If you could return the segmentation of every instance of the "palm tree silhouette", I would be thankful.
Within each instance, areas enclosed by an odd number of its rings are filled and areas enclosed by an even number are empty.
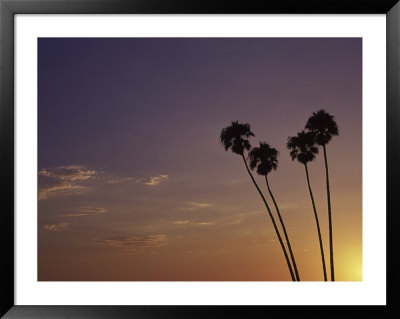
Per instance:
[[[318,216],[311,187],[310,183],[308,170],[307,163],[314,160],[315,156],[318,152],[318,148],[315,144],[315,138],[313,134],[314,133],[302,131],[295,136],[288,138],[287,146],[290,151],[290,155],[293,161],[296,160],[305,166],[305,169],[308,187],[312,203],[318,234],[321,254],[323,271],[324,276],[324,280],[327,281],[327,277],[322,238]]]
[[[333,245],[332,222],[331,206],[330,197],[329,178],[327,157],[326,150],[326,146],[332,138],[332,136],[338,135],[338,127],[335,121],[333,116],[323,110],[318,111],[313,113],[313,114],[308,120],[305,127],[307,129],[314,134],[317,144],[321,145],[323,149],[324,155],[326,178],[327,197],[328,207],[329,231],[330,255],[331,281],[335,281],[334,268]]]
[[[220,140],[225,150],[231,149],[233,153],[237,154],[241,156],[244,162],[247,171],[251,179],[263,201],[266,207],[280,243],[291,275],[292,281],[296,281],[287,253],[275,221],[268,204],[264,196],[249,169],[246,159],[244,155],[244,150],[249,151],[251,147],[250,143],[247,139],[251,136],[255,136],[253,132],[251,132],[249,123],[242,124],[237,121],[232,121],[230,126],[223,129],[220,134]]]
[[[260,142],[259,147],[253,147],[249,153],[250,167],[253,171],[257,167],[257,173],[265,177],[266,182],[269,193],[273,202],[279,218],[281,226],[282,226],[292,262],[296,277],[296,281],[300,281],[300,277],[298,271],[294,256],[284,222],[281,215],[277,204],[269,185],[268,179],[268,175],[272,170],[276,170],[278,165],[278,157],[279,153],[275,148],[271,148],[269,144]]]

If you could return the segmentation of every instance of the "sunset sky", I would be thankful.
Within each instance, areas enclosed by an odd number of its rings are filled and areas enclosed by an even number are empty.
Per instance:
[[[327,146],[331,193],[336,281],[360,281],[362,275],[362,38],[166,38],[62,39],[40,38],[38,44],[38,280],[53,281],[291,281],[290,274],[270,219],[240,157],[223,149],[219,140],[220,130],[234,121],[249,123],[256,136],[250,139],[253,146],[264,140],[280,152],[278,169],[270,174],[269,181],[285,222],[301,278],[305,281],[322,281],[323,277],[317,232],[303,164],[292,162],[286,147],[287,138],[302,130],[311,113],[323,108],[335,117],[340,132]],[[324,164],[322,152],[309,166],[310,177],[320,221],[329,274],[328,222]],[[263,177],[253,173],[272,207]]]

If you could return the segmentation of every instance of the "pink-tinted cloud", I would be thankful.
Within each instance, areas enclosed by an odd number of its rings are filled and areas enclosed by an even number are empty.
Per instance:
[[[143,251],[149,249],[159,248],[165,246],[167,243],[167,236],[164,234],[157,235],[143,235],[121,236],[117,236],[105,239],[97,240],[97,243],[105,246],[115,248],[118,252],[127,253],[134,253],[139,251]]]
[[[71,213],[67,214],[65,214],[62,216],[71,217],[90,216],[94,216],[107,213],[105,212],[107,211],[103,208],[99,207],[83,206],[85,207],[79,207],[75,209],[73,209]]]
[[[44,225],[43,228],[49,231],[56,232],[64,230],[70,227],[71,223],[65,222],[60,222],[62,223],[50,224]]]

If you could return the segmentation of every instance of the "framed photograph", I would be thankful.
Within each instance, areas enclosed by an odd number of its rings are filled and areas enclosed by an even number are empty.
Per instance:
[[[1,315],[5,318],[99,318],[230,317],[238,312],[244,316],[293,315],[302,317],[329,312],[337,316],[351,317],[372,313],[387,319],[399,314],[395,299],[396,278],[394,265],[397,221],[396,183],[398,172],[400,5],[395,1],[349,1],[344,4],[333,1],[290,1],[283,4],[249,2],[219,3],[172,1],[15,1],[0,1],[1,37],[1,160],[2,204]]]

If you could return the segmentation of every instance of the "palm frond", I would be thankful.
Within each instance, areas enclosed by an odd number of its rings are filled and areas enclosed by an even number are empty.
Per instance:
[[[258,175],[266,175],[272,171],[277,169],[278,165],[278,157],[279,153],[276,149],[271,147],[270,145],[265,142],[260,142],[258,147],[253,147],[249,153],[250,167],[253,171],[256,167]]]
[[[313,160],[318,152],[318,148],[315,144],[316,142],[315,138],[315,134],[311,132],[301,131],[295,136],[288,138],[287,147],[290,151],[290,155],[293,160],[297,159],[300,163],[305,164]]]
[[[232,121],[230,126],[228,126],[222,129],[220,135],[220,141],[226,151],[230,149],[237,154],[243,154],[245,150],[249,150],[251,147],[250,143],[247,139],[251,136],[254,136],[254,133],[252,132],[248,123],[240,123],[237,121]]]
[[[316,142],[320,145],[326,145],[332,138],[332,136],[338,136],[339,132],[337,124],[334,119],[334,116],[321,109],[316,112],[313,112],[313,114],[307,121],[305,128],[316,135],[315,138]]]

